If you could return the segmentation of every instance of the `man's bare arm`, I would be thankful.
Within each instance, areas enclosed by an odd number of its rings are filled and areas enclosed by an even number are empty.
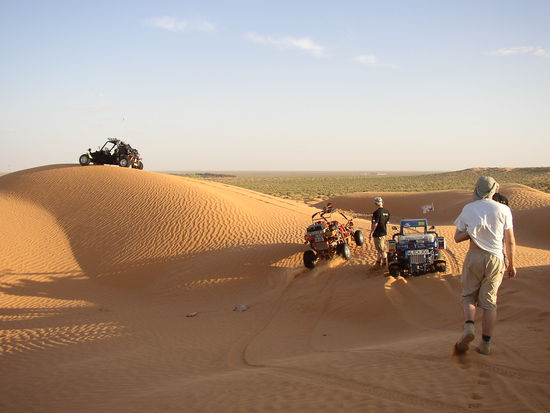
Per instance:
[[[470,239],[470,237],[467,231],[459,231],[458,228],[457,228],[454,235],[454,239],[456,243],[459,243]]]
[[[508,260],[508,265],[507,269],[508,275],[511,278],[515,277],[517,273],[514,262],[515,254],[515,248],[516,246],[514,233],[513,228],[504,231],[504,238],[505,244],[506,256]]]
[[[374,224],[373,226],[373,222],[371,222],[371,230],[369,236],[369,238],[372,238],[374,232],[378,225],[378,222],[374,223]]]

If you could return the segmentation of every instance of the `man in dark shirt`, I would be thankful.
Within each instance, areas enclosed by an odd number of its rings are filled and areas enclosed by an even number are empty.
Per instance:
[[[378,208],[373,212],[371,227],[370,239],[374,238],[374,245],[377,252],[377,259],[376,264],[380,266],[383,262],[387,264],[387,255],[385,245],[385,238],[387,234],[386,226],[390,218],[390,212],[383,208],[383,201],[381,197],[375,197],[374,202]]]
[[[498,192],[497,192],[493,195],[492,199],[497,202],[498,202],[507,206],[509,206],[509,201],[507,197],[503,195]]]
[[[509,203],[509,199],[505,196],[498,192],[498,188],[497,187],[497,192],[493,195],[492,199],[497,202],[507,206],[510,207]],[[505,264],[507,261],[506,256],[506,252],[504,248],[504,239],[503,242],[503,251]]]

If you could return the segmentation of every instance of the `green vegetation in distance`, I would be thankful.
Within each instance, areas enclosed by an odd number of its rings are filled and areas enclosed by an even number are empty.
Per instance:
[[[236,175],[219,173],[195,173],[197,174],[188,175],[192,177],[205,178],[213,179],[226,178],[236,178]]]
[[[172,173],[177,175],[210,180],[253,190],[259,192],[280,197],[299,200],[326,199],[349,193],[360,192],[419,192],[458,189],[471,190],[479,176],[486,175],[492,176],[501,184],[522,184],[545,192],[550,193],[550,167],[539,167],[537,168],[475,168],[451,172],[435,173],[389,172],[383,175],[375,173],[350,173],[346,175],[341,172],[295,173],[281,172],[279,177],[276,172],[268,173],[234,173],[230,175],[222,174],[190,174]]]

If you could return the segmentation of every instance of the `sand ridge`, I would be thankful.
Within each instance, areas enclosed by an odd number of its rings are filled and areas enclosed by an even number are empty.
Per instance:
[[[283,243],[300,237],[305,220],[301,213],[287,213],[300,210],[296,205],[254,194],[242,195],[238,189],[225,187],[222,196],[219,192],[221,185],[213,183],[206,184],[192,179],[129,169],[61,167],[5,176],[2,180],[4,192],[10,195],[12,188],[17,188],[17,197],[55,217],[62,232],[66,234],[74,257],[86,275],[104,277],[110,273],[127,270],[145,272],[136,267],[154,265],[168,259],[233,247],[243,248],[250,245]],[[270,205],[277,206],[274,212]]]
[[[400,192],[391,192],[379,193],[371,192],[357,193],[336,197],[315,205],[319,207],[328,201],[354,212],[367,219],[376,208],[373,202],[374,197],[382,196],[385,203],[384,207],[390,210],[393,223],[398,224],[400,219],[411,218],[427,218],[430,224],[441,226],[452,226],[456,218],[466,204],[472,201],[472,195],[471,191],[455,190],[444,190],[418,193]],[[550,213],[550,194],[519,184],[504,184],[499,191],[508,198],[513,215],[516,238],[519,244],[542,249],[550,249],[550,225],[547,218]],[[424,214],[422,206],[433,206],[433,211]]]
[[[447,273],[408,279],[386,277],[372,266],[375,255],[371,244],[353,248],[351,261],[334,260],[307,271],[301,261],[303,232],[315,208],[227,185],[117,167],[53,165],[0,176],[0,321],[2,329],[0,339],[3,396],[0,403],[2,411],[203,411],[207,412],[276,411],[544,411],[550,402],[549,287],[550,254],[544,240],[549,211],[548,195],[519,185],[501,188],[510,198],[517,224],[519,278],[503,282],[494,354],[487,358],[474,352],[461,359],[451,357],[451,347],[460,330],[459,275],[467,246],[449,242]],[[435,211],[427,215],[445,237],[452,238],[452,221],[471,195],[465,191],[383,194],[393,216],[420,217],[423,205],[434,201]],[[341,209],[357,211],[357,226],[368,233],[371,192],[335,198],[332,202]],[[232,311],[240,303],[249,307],[243,312]]]

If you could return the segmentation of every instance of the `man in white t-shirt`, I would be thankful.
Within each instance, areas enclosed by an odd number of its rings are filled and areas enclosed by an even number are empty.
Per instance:
[[[498,189],[498,183],[491,177],[482,176],[478,179],[473,196],[475,200],[464,207],[459,217],[455,220],[456,230],[454,238],[457,243],[469,240],[469,250],[464,261],[462,279],[462,299],[465,321],[463,332],[455,347],[458,353],[467,351],[475,336],[474,320],[477,306],[483,309],[482,328],[482,339],[478,348],[480,354],[490,354],[491,338],[497,320],[496,312],[497,292],[503,278],[505,266],[502,244],[503,239],[508,260],[507,273],[510,278],[515,277],[517,272],[514,265],[515,243],[513,228],[512,215],[509,207],[493,200],[493,196]]]

